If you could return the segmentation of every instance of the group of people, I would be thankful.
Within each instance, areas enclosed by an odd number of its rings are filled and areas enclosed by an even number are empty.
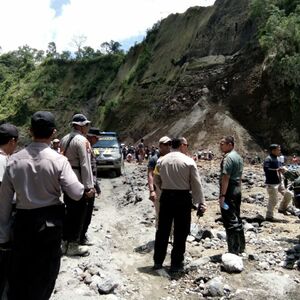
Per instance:
[[[28,299],[37,300],[50,299],[60,267],[61,254],[70,255],[88,255],[91,242],[87,236],[88,227],[91,221],[95,195],[101,192],[97,179],[97,165],[91,146],[98,141],[99,129],[90,127],[90,121],[82,114],[75,114],[71,120],[72,131],[60,140],[54,139],[57,135],[55,119],[52,113],[40,110],[31,116],[31,125],[32,143],[18,152],[14,153],[19,138],[18,130],[13,124],[0,124],[0,297],[5,293],[8,299]],[[190,231],[192,207],[196,208],[198,217],[203,215],[207,208],[203,189],[196,162],[188,154],[188,141],[185,137],[171,138],[164,136],[159,141],[159,152],[155,148],[148,162],[148,175],[149,197],[154,204],[156,212],[156,234],[153,261],[155,270],[162,269],[166,254],[171,231],[173,236],[173,248],[171,254],[171,265],[170,272],[179,272],[183,269],[186,240]],[[219,201],[223,222],[227,236],[228,251],[237,255],[245,251],[245,239],[243,226],[240,215],[241,197],[241,183],[243,168],[243,159],[234,149],[235,141],[232,136],[225,136],[220,141],[220,149],[223,155],[220,167]],[[278,158],[280,154],[280,146],[273,143],[270,147],[270,155],[265,159],[264,166],[266,177],[266,184],[269,197],[266,220],[274,221],[274,210],[278,200],[278,192],[284,196],[277,212],[286,213],[293,194],[282,186],[282,176],[286,171]],[[144,159],[144,145],[142,140],[138,148],[139,162]]]
[[[130,144],[128,145],[122,145],[122,151],[123,159],[127,161],[128,162],[136,161],[141,165],[143,161],[148,160],[159,152],[158,148],[153,145],[150,148],[144,144],[144,139],[141,139],[139,143],[138,143],[136,147]]]
[[[149,199],[154,202],[156,213],[156,231],[154,253],[154,264],[153,269],[158,270],[162,268],[166,256],[168,243],[172,227],[173,227],[173,248],[171,254],[171,262],[170,273],[176,273],[182,271],[184,264],[184,257],[186,241],[188,235],[190,231],[192,206],[196,208],[198,217],[203,215],[207,208],[205,201],[202,185],[197,166],[194,160],[188,156],[188,144],[187,139],[183,137],[171,139],[165,135],[159,141],[159,153],[150,159],[148,165],[148,173]],[[219,201],[224,225],[227,235],[228,251],[237,254],[244,252],[245,248],[245,240],[243,226],[240,216],[241,194],[241,180],[243,168],[243,160],[234,149],[234,138],[230,136],[226,136],[220,140],[220,148],[224,155],[221,163],[220,178],[220,186]]]
[[[54,115],[46,111],[38,111],[31,118],[31,126],[32,142],[19,152],[14,153],[18,139],[18,129],[12,124],[0,124],[0,174],[1,178],[0,199],[0,298],[5,296],[9,299],[25,299],[38,300],[49,299],[53,290],[59,270],[62,251],[67,255],[87,255],[89,251],[88,246],[90,242],[87,237],[86,233],[91,220],[93,207],[96,193],[100,193],[95,171],[96,166],[92,151],[91,144],[97,142],[99,129],[90,128],[90,121],[82,114],[74,115],[71,122],[72,126],[72,132],[61,139],[59,151],[49,147],[57,132]],[[62,200],[61,191],[64,195]]]
[[[191,219],[191,208],[196,206],[198,216],[202,216],[206,208],[201,182],[195,161],[187,155],[188,143],[184,137],[172,139],[164,135],[159,141],[159,153],[150,159],[148,165],[148,176],[149,198],[154,204],[156,215],[156,232],[154,254],[154,270],[162,269],[166,254],[170,233],[174,236],[173,248],[171,254],[171,265],[170,272],[179,272],[183,267],[186,240],[190,231]],[[238,254],[243,253],[246,245],[243,225],[240,214],[241,200],[241,182],[243,170],[243,158],[234,150],[235,142],[233,136],[224,136],[220,142],[220,149],[223,154],[220,166],[219,189],[219,203],[224,227],[226,231],[228,253]],[[283,195],[277,213],[286,214],[294,193],[284,187],[284,175],[287,171],[280,160],[281,148],[277,143],[269,146],[269,154],[264,161],[264,169],[266,180],[266,187],[268,195],[268,202],[265,221],[274,222],[278,221],[274,216],[274,211],[279,199],[278,194]]]

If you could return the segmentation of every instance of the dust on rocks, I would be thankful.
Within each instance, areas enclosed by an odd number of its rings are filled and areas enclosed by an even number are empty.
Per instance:
[[[282,299],[300,299],[300,244],[298,210],[291,207],[288,215],[276,214],[279,223],[266,222],[264,218],[266,209],[267,197],[264,185],[263,169],[260,165],[245,165],[241,211],[245,230],[246,244],[246,252],[239,256],[225,254],[227,250],[226,234],[222,225],[217,201],[219,161],[200,161],[199,166],[208,207],[206,214],[199,220],[193,211],[191,233],[187,240],[184,272],[176,277],[170,277],[169,273],[171,245],[169,248],[163,271],[152,271],[155,233],[155,211],[149,196],[147,185],[147,165],[125,164],[122,177],[111,178],[107,175],[101,176],[102,195],[96,199],[93,219],[88,233],[94,244],[90,248],[90,257],[62,257],[61,267],[54,292],[51,299],[140,299],[159,299],[163,300],[184,299]]]

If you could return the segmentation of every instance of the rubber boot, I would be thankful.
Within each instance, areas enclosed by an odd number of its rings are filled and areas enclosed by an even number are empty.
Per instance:
[[[246,244],[244,232],[243,228],[242,230],[239,231],[239,244],[240,250],[239,248],[239,253],[241,253],[245,252]]]
[[[240,232],[235,231],[231,230],[226,230],[227,238],[228,252],[234,254],[238,255],[240,252]]]

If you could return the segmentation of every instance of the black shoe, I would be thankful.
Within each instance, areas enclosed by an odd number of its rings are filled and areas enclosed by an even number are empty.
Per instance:
[[[285,215],[289,215],[288,214],[287,210],[278,209],[278,213]]]
[[[79,245],[80,244],[81,245],[90,246],[94,245],[94,242],[91,240],[86,236],[84,236],[80,241]]]
[[[171,265],[170,269],[170,273],[176,273],[183,272],[184,270],[184,264],[182,263],[178,265]]]
[[[153,267],[151,268],[154,270],[158,270],[163,268],[162,264],[158,263],[155,263]]]

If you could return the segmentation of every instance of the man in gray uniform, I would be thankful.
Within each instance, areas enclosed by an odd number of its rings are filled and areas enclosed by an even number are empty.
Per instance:
[[[93,197],[87,201],[86,211],[83,223],[82,230],[80,234],[80,244],[83,245],[91,245],[94,243],[88,238],[87,234],[88,228],[90,224],[94,207],[95,197],[96,196]],[[93,175],[93,177],[94,187],[97,194],[99,196],[101,192],[100,186],[97,179],[97,168],[96,157],[92,150],[91,153],[91,164]],[[87,138],[91,145],[92,147],[98,141],[100,134],[100,130],[97,128],[90,128],[87,135]]]
[[[84,186],[86,192],[95,194],[94,184],[91,163],[91,146],[86,137],[91,122],[82,114],[74,114],[72,121],[72,125],[73,129],[71,133],[66,135],[61,141],[61,151],[68,159],[72,168],[80,181]],[[89,254],[88,246],[80,245],[80,237],[83,230],[84,222],[87,211],[88,203],[93,198],[88,198],[84,195],[81,200],[76,202],[66,194],[64,194],[64,201],[66,205],[66,216],[64,224],[63,245],[63,252],[67,255],[71,256],[76,255],[84,256]]]
[[[60,267],[62,229],[64,214],[64,206],[60,199],[61,189],[75,200],[79,200],[84,192],[84,187],[78,180],[66,158],[52,150],[50,146],[51,140],[56,131],[54,116],[49,112],[36,112],[31,119],[31,132],[33,136],[33,142],[24,149],[10,157],[0,190],[0,246],[9,242],[10,238],[12,203],[14,195],[16,193],[16,212],[13,230],[12,255],[12,264],[9,281],[8,299],[19,300],[23,299],[38,300],[50,299]]]
[[[198,212],[203,214],[206,209],[200,178],[195,161],[186,155],[188,144],[186,139],[182,137],[171,140],[173,151],[163,156],[161,160],[157,162],[155,170],[155,181],[159,184],[162,191],[160,199],[160,207],[158,227],[156,233],[154,255],[154,269],[160,269],[165,259],[172,222],[174,222],[174,237],[173,248],[171,254],[171,272],[179,272],[183,267],[186,239],[190,231],[192,202],[198,205]]]
[[[18,135],[18,129],[13,125],[8,123],[0,125],[0,185],[1,185],[6,168],[9,155],[13,154],[15,150],[17,145]],[[0,251],[0,300],[5,293],[4,289],[5,289],[7,281],[8,270],[10,262],[10,251],[11,253],[9,246],[8,248],[4,246]]]
[[[148,165],[148,170],[147,174],[148,176],[148,180],[149,194],[150,192],[149,199],[153,202],[155,209],[155,223],[156,229],[158,226],[159,204],[159,200],[161,192],[158,186],[155,184],[154,179],[154,173],[155,167],[159,158],[164,156],[165,155],[170,152],[171,148],[171,139],[167,136],[163,136],[159,141],[159,153],[154,153],[149,160]]]

